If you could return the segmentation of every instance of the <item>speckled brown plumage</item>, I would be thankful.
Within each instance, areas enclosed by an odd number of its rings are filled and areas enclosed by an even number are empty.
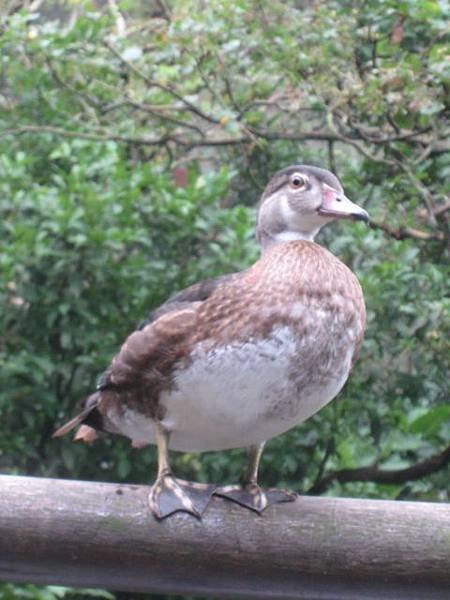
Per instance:
[[[175,368],[182,369],[189,365],[191,348],[202,341],[211,349],[234,342],[244,342],[251,338],[265,338],[276,325],[288,325],[294,328],[299,339],[314,335],[316,343],[304,358],[297,386],[306,386],[321,378],[340,349],[338,344],[330,345],[329,339],[340,340],[345,330],[355,326],[357,333],[353,362],[357,355],[364,331],[365,313],[362,292],[356,277],[339,259],[317,244],[304,241],[296,241],[274,247],[249,269],[241,273],[214,280],[206,286],[198,284],[187,289],[161,308],[158,316],[129,336],[100,381],[99,390],[90,400],[92,411],[84,418],[84,422],[98,428],[114,430],[107,417],[109,410],[119,411],[128,406],[153,418],[163,418],[164,410],[158,402],[161,391],[169,389],[173,383],[171,375]],[[328,310],[329,318],[324,331],[317,330],[317,324],[308,318],[308,313],[292,316],[290,308],[299,301],[312,310]]]

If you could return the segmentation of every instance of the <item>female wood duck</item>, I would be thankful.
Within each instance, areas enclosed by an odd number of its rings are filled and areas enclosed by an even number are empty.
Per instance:
[[[362,291],[356,277],[339,259],[313,241],[321,226],[335,219],[368,220],[368,213],[345,197],[340,181],[330,172],[313,166],[294,165],[275,173],[264,192],[259,206],[256,235],[262,250],[261,259],[244,271],[203,281],[178,293],[153,312],[143,326],[129,336],[101,378],[96,392],[87,398],[84,411],[55,432],[54,436],[60,436],[80,425],[74,439],[90,442],[102,431],[127,436],[136,448],[155,443],[158,449],[158,474],[149,494],[150,509],[157,518],[163,518],[176,511],[184,511],[200,517],[214,493],[261,513],[270,504],[295,499],[294,492],[276,489],[262,490],[257,483],[258,466],[265,442],[306,420],[337,395],[346,381],[362,340],[365,323],[365,309]],[[168,450],[199,452],[222,450],[246,446],[249,450],[248,470],[241,484],[223,487],[189,482],[175,478],[170,468]]]

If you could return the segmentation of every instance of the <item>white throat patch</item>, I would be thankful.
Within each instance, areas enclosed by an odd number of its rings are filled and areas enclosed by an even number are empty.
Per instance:
[[[284,231],[277,234],[273,235],[273,240],[280,242],[296,241],[299,240],[314,241],[314,237],[318,234],[318,229],[312,232],[288,231]]]
[[[315,214],[309,215],[300,215],[290,207],[287,196],[283,196],[280,203],[281,214],[287,230],[274,235],[273,238],[277,241],[289,241],[300,240],[313,241],[318,232],[323,224],[320,220],[319,216]]]

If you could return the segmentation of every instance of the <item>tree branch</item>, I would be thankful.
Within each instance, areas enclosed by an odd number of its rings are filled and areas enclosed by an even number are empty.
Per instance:
[[[27,133],[48,133],[64,137],[102,142],[112,141],[123,142],[138,145],[160,146],[165,144],[171,140],[171,136],[163,136],[159,138],[146,138],[126,136],[114,134],[99,134],[67,130],[62,128],[46,125],[39,126],[29,125],[25,125],[14,128],[7,129],[0,131],[0,137],[11,135],[21,135]]]
[[[156,3],[159,9],[161,18],[166,19],[169,23],[171,20],[171,13],[169,8],[164,0],[156,0]]]
[[[189,129],[196,132],[201,136],[204,137],[204,133],[202,129],[196,125],[187,122],[167,114],[163,109],[142,103],[130,99],[122,103],[131,107],[137,110],[144,112],[153,116],[160,120],[169,122],[179,126],[180,127]]]
[[[425,241],[444,241],[444,235],[440,232],[434,232],[432,233],[423,231],[408,227],[400,227],[396,229],[392,228],[385,224],[372,221],[370,221],[369,225],[371,229],[377,230],[381,230],[391,237],[397,240],[403,240],[409,238]]]
[[[372,154],[361,144],[357,141],[335,131],[327,130],[329,129],[304,132],[299,132],[292,134],[284,132],[263,130],[249,127],[253,134],[268,140],[288,140],[293,141],[314,140],[330,142],[331,141],[344,143],[353,147],[366,158],[374,162],[391,166],[397,166],[396,162],[389,159],[378,157]]]
[[[433,197],[431,193],[428,189],[422,182],[413,172],[408,165],[400,161],[396,161],[398,166],[408,177],[412,184],[423,199],[429,214],[429,220],[432,225],[436,225],[435,209],[434,204]]]
[[[353,119],[349,119],[349,125],[358,135],[362,139],[367,142],[373,144],[384,144],[399,141],[410,141],[422,145],[426,144],[428,145],[432,143],[432,139],[425,139],[419,136],[428,133],[431,129],[430,125],[426,127],[413,131],[407,130],[403,131],[399,131],[394,135],[383,137],[381,135],[381,131],[377,128],[366,128],[359,123],[358,123]]]
[[[130,62],[123,58],[119,51],[111,44],[107,41],[103,42],[109,50],[115,55],[128,70],[146,82],[149,87],[155,87],[169,94],[181,102],[192,112],[204,120],[214,124],[219,124],[220,120],[213,117],[207,114],[170,87],[154,80],[149,77],[134,65]]]
[[[447,202],[442,205],[438,207],[434,210],[434,214],[437,218],[438,217],[442,215],[446,212],[450,210],[450,200],[447,201]]]
[[[321,494],[329,488],[333,482],[346,483],[360,481],[368,481],[381,484],[399,484],[419,479],[432,474],[446,467],[450,462],[450,445],[442,451],[410,467],[397,470],[380,469],[377,465],[351,469],[343,469],[329,473],[319,480],[314,483],[307,493],[312,495],[315,494]]]
[[[7,135],[18,135],[26,133],[49,133],[64,137],[84,139],[98,142],[113,141],[145,146],[163,146],[170,142],[187,148],[228,146],[255,143],[258,137],[266,140],[307,141],[338,142],[352,146],[362,155],[373,162],[398,167],[405,171],[405,166],[391,160],[375,156],[355,140],[326,129],[320,130],[300,132],[293,134],[281,131],[271,131],[258,129],[248,126],[242,129],[245,135],[225,137],[209,137],[188,139],[175,134],[166,134],[158,138],[136,137],[117,134],[82,132],[46,125],[23,125],[15,128],[6,129],[0,132],[0,137]],[[374,228],[380,228],[393,237],[400,239],[407,237],[414,237],[418,239],[442,239],[440,234],[429,234],[406,228],[401,229],[400,233],[391,230],[386,226],[373,224]],[[141,110],[145,110],[146,106],[130,100],[125,102],[131,107]],[[186,123],[183,126],[192,130],[202,130],[196,126]],[[167,120],[182,125],[182,121],[170,116]],[[156,108],[151,105],[146,112],[156,112]],[[159,118],[164,119],[166,115],[154,114]],[[421,192],[423,196],[423,188]]]

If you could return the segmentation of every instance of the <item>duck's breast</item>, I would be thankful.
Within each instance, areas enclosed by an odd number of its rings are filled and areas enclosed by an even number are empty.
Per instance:
[[[165,413],[163,424],[172,432],[170,448],[186,451],[204,451],[246,446],[264,441],[280,434],[308,418],[337,395],[343,386],[348,376],[355,347],[356,331],[330,322],[330,315],[322,310],[308,327],[303,323],[301,336],[296,325],[276,325],[264,339],[252,337],[245,341],[210,348],[208,344],[199,344],[192,354],[189,366],[175,372],[172,389],[162,394],[160,401]],[[333,329],[339,329],[339,336],[330,335]]]

